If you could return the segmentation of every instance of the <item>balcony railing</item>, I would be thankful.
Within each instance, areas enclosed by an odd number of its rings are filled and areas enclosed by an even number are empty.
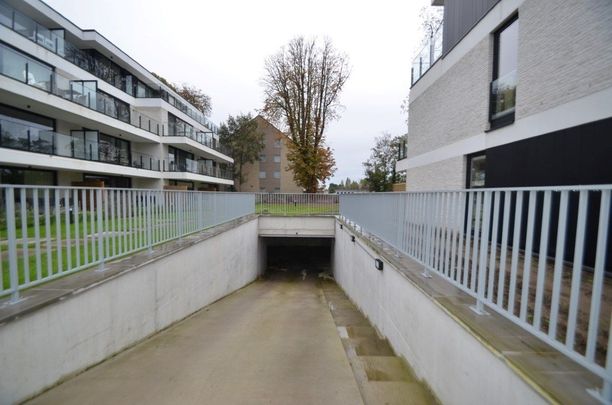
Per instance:
[[[233,173],[231,169],[223,169],[219,167],[213,167],[206,163],[207,161],[203,160],[181,159],[177,160],[171,158],[167,158],[162,161],[161,165],[163,171],[172,172],[186,172],[224,179],[233,180]]]
[[[509,189],[489,189],[431,192],[356,194],[340,196],[340,215],[367,236],[378,239],[402,252],[422,265],[425,277],[435,276],[445,279],[474,298],[473,310],[479,315],[488,310],[495,311],[536,336],[603,379],[607,391],[612,387],[611,335],[612,287],[609,277],[612,272],[611,249],[609,235],[612,185]]]
[[[232,193],[94,188],[18,186],[0,185],[0,297],[10,295],[12,303],[19,300],[20,291],[83,269],[94,267],[104,270],[106,262],[211,227],[255,212],[254,194]]]
[[[425,44],[413,61],[411,72],[411,84],[414,85],[430,68],[442,55],[443,31],[443,21],[440,24],[430,37],[428,37]]]
[[[208,133],[196,131],[184,131],[182,132],[176,132],[167,134],[167,136],[186,137],[191,139],[201,144],[219,152],[227,156],[230,156],[230,150],[219,142],[219,141],[212,136],[212,133]]]
[[[100,144],[96,142],[84,142],[84,139],[77,139],[71,136],[43,129],[16,121],[4,119],[0,119],[0,147],[65,157],[140,168],[150,170],[159,170],[157,160],[148,155],[136,152],[131,152],[131,157],[118,150],[106,150],[100,154]]]
[[[131,117],[129,105],[124,102],[97,89],[97,81],[75,80],[54,71],[49,67],[19,52],[0,44],[0,57],[3,61],[0,65],[0,74],[11,78],[103,114],[155,134],[163,133],[163,126],[158,122],[133,109],[135,116]]]

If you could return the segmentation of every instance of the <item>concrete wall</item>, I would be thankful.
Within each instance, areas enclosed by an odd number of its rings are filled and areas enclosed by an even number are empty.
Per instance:
[[[440,401],[445,404],[509,404],[538,404],[546,402],[509,367],[432,300],[430,296],[384,260],[384,271],[378,271],[374,266],[374,259],[380,257],[357,236],[357,242],[351,242],[349,230],[345,226],[342,231],[337,224],[333,268],[336,281],[351,299],[388,340],[397,354],[405,358],[413,368],[418,378],[425,380]]]
[[[334,237],[335,233],[335,218],[330,216],[306,216],[302,217],[296,216],[285,217],[279,216],[260,216],[258,230],[259,236],[274,237]]]
[[[18,402],[52,386],[62,379],[99,362],[255,280],[258,274],[258,253],[257,218],[165,257],[91,287],[68,298],[42,308],[0,327],[0,403]]]

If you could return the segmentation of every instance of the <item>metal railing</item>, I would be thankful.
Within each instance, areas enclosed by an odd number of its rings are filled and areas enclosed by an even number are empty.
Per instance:
[[[337,215],[339,212],[339,200],[337,194],[288,193],[258,193],[256,196],[256,213],[266,215],[294,216],[309,215]]]
[[[454,191],[398,193],[355,194],[340,195],[340,215],[359,230],[381,239],[423,265],[425,277],[431,277],[429,271],[439,275],[475,298],[474,310],[481,315],[489,307],[533,334],[604,379],[604,398],[611,398],[612,363],[610,331],[612,308],[612,283],[609,277],[612,267],[609,233],[611,185],[512,189],[486,189]]]
[[[161,167],[163,171],[170,172],[186,172],[229,180],[233,180],[233,172],[231,168],[223,169],[218,166],[213,167],[208,164],[209,160],[201,159],[203,160],[183,159],[174,159],[169,158],[161,160]]]
[[[253,213],[255,204],[254,194],[234,193],[69,187],[49,187],[0,185],[0,297],[11,294],[11,302],[18,302],[20,291],[68,274],[96,266],[103,270],[106,262],[204,229]]]
[[[439,25],[436,29],[426,40],[424,45],[413,61],[411,71],[411,84],[414,85],[431,67],[442,55],[443,33],[443,21]]]

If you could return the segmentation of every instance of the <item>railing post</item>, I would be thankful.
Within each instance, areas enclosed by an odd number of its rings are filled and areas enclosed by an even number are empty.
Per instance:
[[[105,255],[104,244],[103,221],[102,206],[103,202],[102,195],[102,188],[96,190],[96,210],[97,218],[98,240],[98,250],[99,262],[100,260],[98,271],[105,271]]]
[[[17,257],[16,238],[15,207],[14,187],[8,187],[6,190],[6,204],[7,226],[8,245],[9,267],[9,274],[11,294],[10,303],[13,304],[20,301]]]
[[[152,199],[151,191],[147,191],[146,202],[146,215],[147,235],[147,239],[148,253],[151,254],[152,252],[152,215],[151,211]]]
[[[490,214],[491,196],[491,191],[485,191],[484,196],[482,222],[482,226],[480,236],[480,254],[478,267],[477,298],[476,305],[470,308],[479,315],[484,315],[488,313],[484,309],[485,293],[486,277],[487,265],[486,261],[488,248]],[[474,242],[476,245],[477,231],[475,229],[474,236]],[[497,247],[491,246],[491,250]],[[489,269],[489,271],[493,271],[493,269]]]

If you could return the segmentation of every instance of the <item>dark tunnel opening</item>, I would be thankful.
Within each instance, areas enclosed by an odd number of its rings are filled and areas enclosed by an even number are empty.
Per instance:
[[[294,238],[262,238],[263,240],[266,258],[263,277],[270,279],[300,279],[304,280],[308,279],[312,280],[319,279],[331,279],[333,272],[332,265],[333,259],[332,255],[333,239],[329,238]]]

